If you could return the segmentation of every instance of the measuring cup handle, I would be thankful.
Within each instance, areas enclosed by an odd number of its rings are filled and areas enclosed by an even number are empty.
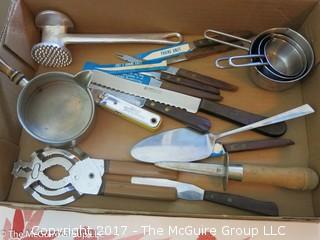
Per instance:
[[[0,72],[4,73],[11,81],[18,85],[24,86],[27,82],[27,80],[25,79],[23,74],[16,70],[10,67],[4,60],[0,58]]]
[[[240,67],[252,67],[268,65],[268,63],[266,62],[255,61],[255,58],[263,58],[264,60],[265,56],[263,55],[257,54],[253,54],[251,55],[245,55],[235,56],[229,57],[229,65],[233,67],[239,68]],[[238,63],[235,61],[239,60],[243,60],[241,59],[251,59],[252,61],[253,62],[245,63]]]
[[[216,38],[212,36],[210,36],[210,34],[219,35],[223,35],[221,36],[232,38],[230,39],[235,39],[249,45],[251,44],[251,40],[229,34],[214,30],[208,29],[204,32],[204,37],[207,39],[223,44],[233,47],[245,50],[245,51],[249,51],[250,50],[249,47],[246,47],[239,44],[236,44]]]
[[[222,57],[217,59],[216,58],[215,63],[216,67],[222,69],[229,69],[234,67],[230,65],[229,62],[230,57]]]

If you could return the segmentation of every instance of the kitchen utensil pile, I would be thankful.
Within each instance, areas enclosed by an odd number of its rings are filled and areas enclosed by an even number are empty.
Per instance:
[[[72,63],[72,54],[64,45],[86,43],[137,43],[166,44],[167,46],[131,56],[125,53],[113,53],[124,62],[114,64],[106,63],[100,64],[90,61],[84,63],[82,71],[74,75],[61,72],[50,72],[39,75],[29,81],[20,73],[1,60],[0,71],[4,73],[15,83],[23,87],[17,101],[17,111],[19,120],[24,129],[34,138],[48,145],[48,147],[32,152],[30,161],[16,161],[12,173],[15,177],[24,179],[23,188],[37,201],[44,204],[57,206],[70,204],[85,194],[171,201],[179,199],[190,200],[204,200],[263,215],[276,216],[280,214],[276,203],[219,191],[208,191],[192,184],[179,181],[179,171],[224,178],[223,184],[225,192],[229,179],[246,183],[265,184],[289,189],[310,191],[317,187],[319,180],[318,174],[310,168],[296,167],[277,167],[233,164],[229,163],[229,153],[288,146],[295,144],[291,139],[279,138],[287,132],[286,121],[313,113],[312,107],[306,104],[268,118],[260,115],[220,103],[223,99],[223,91],[235,92],[241,91],[236,85],[196,72],[181,68],[173,67],[172,64],[205,57],[237,48],[248,51],[249,55],[218,58],[215,65],[220,68],[243,67],[254,67],[251,80],[264,89],[275,91],[284,90],[292,87],[294,83],[307,77],[314,63],[314,53],[309,43],[302,35],[288,28],[273,28],[260,33],[252,41],[247,39],[253,35],[249,32],[232,33],[238,36],[211,30],[204,31],[205,38],[189,42],[182,42],[182,35],[178,33],[132,34],[121,35],[107,34],[72,34],[67,32],[75,26],[71,19],[65,14],[55,11],[49,10],[38,13],[35,20],[42,33],[42,41],[32,48],[31,54],[36,63],[49,67],[64,67]],[[132,157],[140,162],[97,159],[90,157],[75,146],[89,131],[94,123],[95,105],[106,109],[148,130],[157,131],[162,122],[162,114],[174,119],[184,124],[186,128],[175,129],[156,134],[140,141],[131,150]],[[220,133],[210,133],[211,121],[197,112],[212,115],[237,124],[241,127]],[[222,138],[248,130],[252,130],[269,137],[261,140],[246,140],[235,142],[220,142]],[[204,159],[224,157],[224,162],[204,163],[190,163]],[[251,63],[240,63],[241,59],[250,59]]]

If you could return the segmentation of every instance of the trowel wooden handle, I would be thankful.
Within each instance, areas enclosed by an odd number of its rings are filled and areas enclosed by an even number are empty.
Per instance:
[[[116,196],[124,197],[148,199],[165,200],[173,201],[177,199],[176,190],[175,188],[161,187],[148,186],[138,185],[122,182],[114,182],[108,181],[104,187],[103,192],[104,195],[109,196],[109,195]]]
[[[140,163],[132,161],[119,161],[111,160],[113,161],[108,161],[108,166],[106,170],[106,172],[111,174],[128,175],[133,176],[152,177],[156,177],[160,178],[173,179],[173,180],[177,179],[178,175],[177,171],[169,170],[157,167],[151,164]]]
[[[266,184],[296,190],[311,190],[317,187],[319,181],[319,177],[317,173],[313,170],[309,168],[297,167],[271,167],[263,166],[243,165],[243,177],[242,181],[245,182]]]

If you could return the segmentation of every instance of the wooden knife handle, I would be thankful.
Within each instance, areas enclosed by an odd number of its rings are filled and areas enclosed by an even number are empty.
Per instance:
[[[156,111],[172,118],[187,125],[189,127],[201,133],[208,133],[211,127],[211,123],[208,119],[186,111],[185,110],[173,107],[163,104],[148,100],[146,100],[145,105],[145,106],[154,111]]]
[[[319,182],[319,177],[317,173],[313,170],[309,168],[297,167],[271,167],[263,166],[243,165],[243,177],[242,181],[249,183],[256,183],[267,184],[279,187],[296,190],[312,190],[316,188]]]
[[[168,82],[163,82],[161,86],[161,88],[181,93],[192,96],[200,98],[202,98],[214,101],[219,101],[223,99],[223,97],[219,95],[203,91],[196,89],[191,88],[186,86],[175,84]]]
[[[205,191],[204,200],[224,205],[244,210],[264,215],[271,216],[278,216],[279,214],[278,208],[276,204],[272,202],[270,202],[262,201],[251,198],[233,194],[228,193],[224,193],[209,191]]]
[[[188,78],[198,82],[212,86],[222,90],[232,91],[236,91],[238,88],[238,87],[232,84],[219,80],[216,79],[209,76],[208,76],[198,73],[188,70],[181,68],[180,67],[176,74],[178,76]]]
[[[177,171],[170,170],[157,167],[151,164],[141,163],[133,161],[119,161],[113,160],[111,161],[106,161],[106,173],[124,175],[136,176],[149,177],[154,177],[170,179],[177,179],[178,175]]]
[[[262,149],[266,149],[270,148],[281,147],[295,144],[292,140],[288,139],[277,138],[273,138],[271,139],[256,140],[248,141],[241,141],[237,142],[225,143],[223,145],[226,151],[230,153],[235,152],[248,151]]]
[[[105,185],[102,192],[103,195],[109,195],[123,197],[148,199],[165,200],[173,201],[177,199],[176,190],[175,188],[160,187],[148,186],[138,185],[122,182],[114,182],[108,181]]]
[[[185,78],[177,76],[163,72],[161,72],[161,74],[160,78],[165,81],[171,82],[172,83],[186,86],[192,88],[219,95],[220,94],[220,90],[214,87],[210,86],[206,84],[202,84],[198,82]]]
[[[211,114],[218,117],[235,123],[241,125],[247,125],[261,120],[266,118],[266,117],[252,113],[232,107],[203,99],[201,102],[199,110],[208,114]],[[287,126],[285,122],[279,123],[263,127],[257,128],[253,130],[262,134],[273,137],[277,137],[281,136],[285,134],[287,130]]]

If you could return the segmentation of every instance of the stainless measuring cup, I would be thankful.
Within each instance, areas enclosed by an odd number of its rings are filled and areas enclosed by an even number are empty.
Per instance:
[[[205,37],[214,41],[248,51],[248,55],[225,57],[220,58],[216,60],[216,66],[219,68],[246,67],[253,67],[250,75],[253,82],[258,86],[264,89],[272,91],[282,91],[291,87],[310,73],[314,63],[314,53],[312,48],[308,41],[300,34],[289,28],[271,28],[257,35],[252,41],[250,40],[213,30],[207,30],[204,35]],[[284,79],[271,73],[265,66],[270,64],[262,60],[266,56],[259,53],[259,46],[262,40],[266,37],[275,34],[279,34],[285,36],[293,41],[302,49],[307,61],[306,63],[305,70],[297,77],[283,81]],[[221,35],[236,39],[241,41],[248,46],[244,46],[235,44],[228,42],[222,41],[211,36],[209,34]],[[242,64],[237,64],[233,61],[240,59],[251,59],[253,62]]]
[[[22,89],[18,96],[17,105],[17,114],[20,123],[29,134],[36,139],[52,146],[72,146],[76,144],[80,138],[84,136],[88,131],[94,118],[95,108],[94,100],[88,88],[91,79],[91,75],[89,71],[84,71],[74,75],[61,72],[50,72],[41,74],[28,81],[23,74],[17,71],[0,59],[0,71],[7,75],[15,84],[20,85]]]

